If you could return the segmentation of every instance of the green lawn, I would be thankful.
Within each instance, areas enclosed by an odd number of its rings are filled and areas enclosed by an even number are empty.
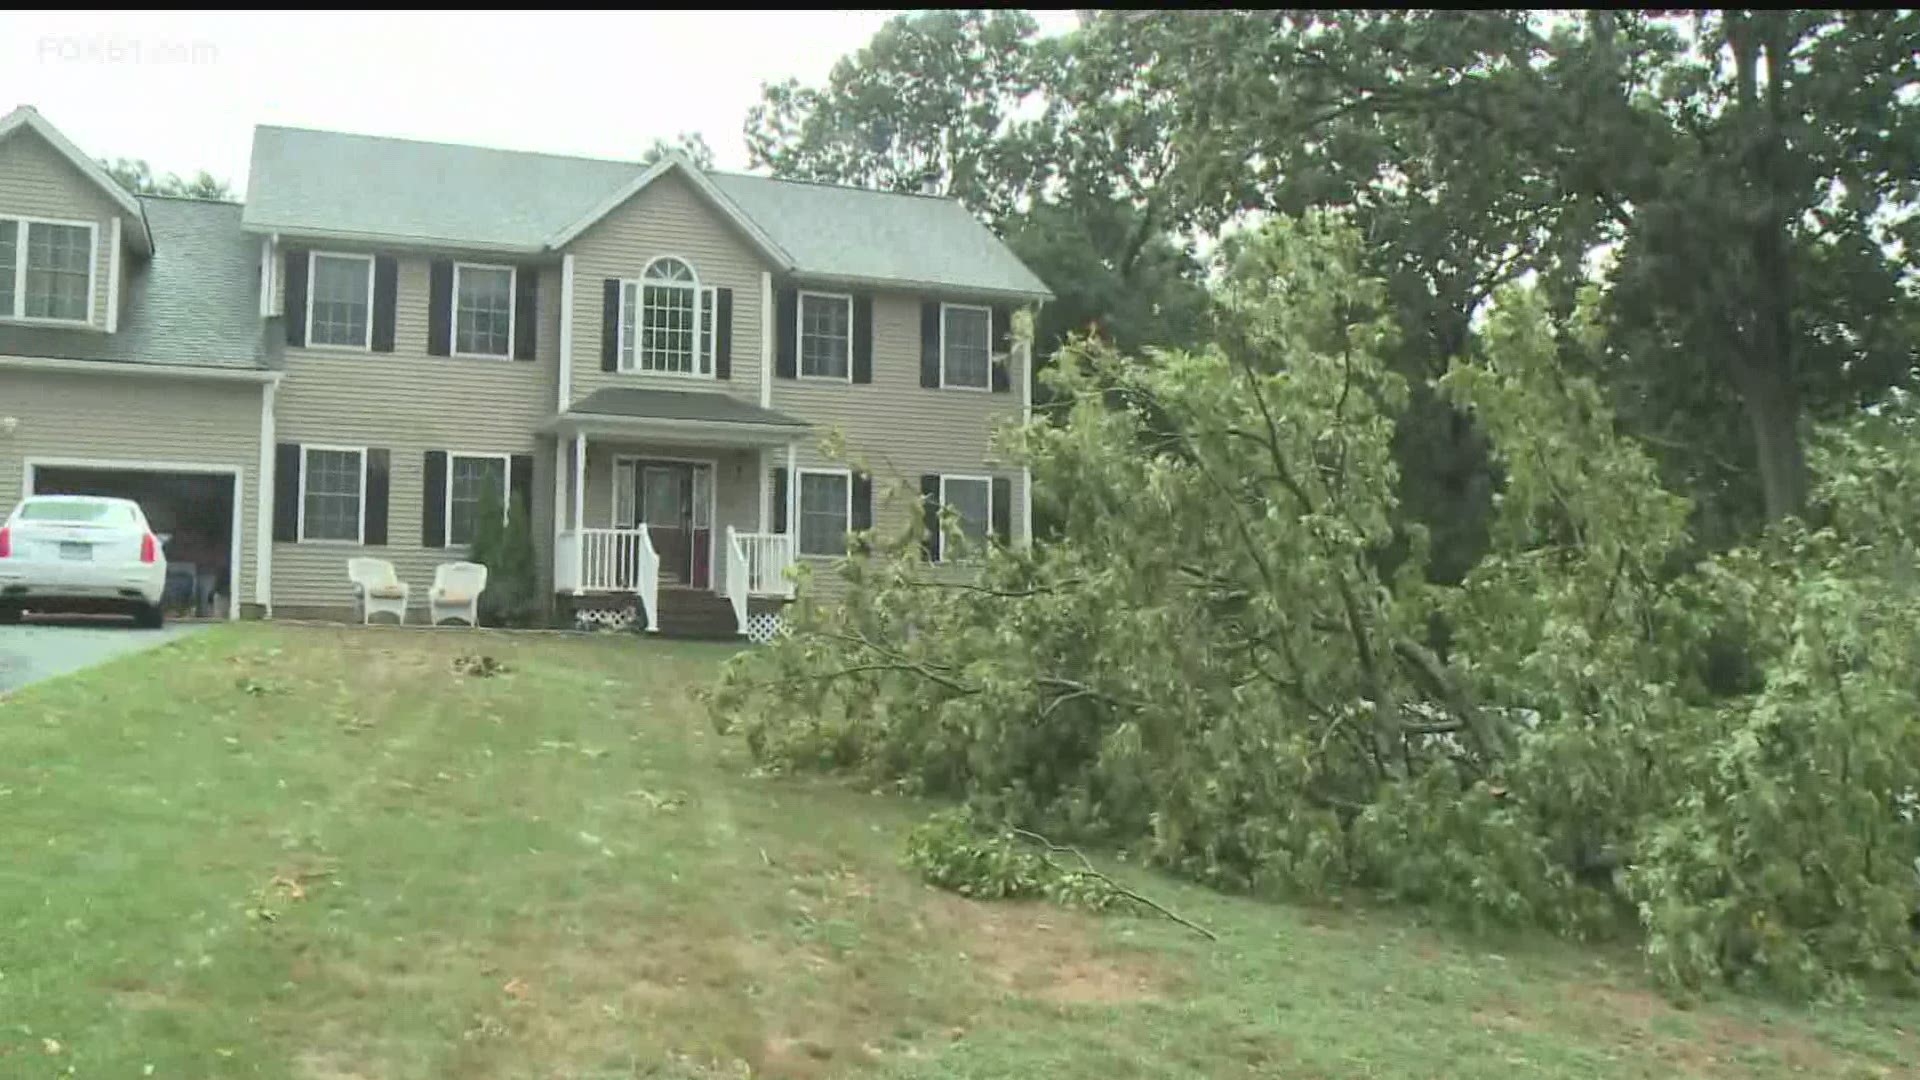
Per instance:
[[[1805,1010],[1729,997],[1678,1010],[1649,989],[1632,959],[1536,940],[1491,942],[1420,927],[1407,913],[1318,911],[1242,901],[1129,870],[1129,881],[1220,933],[1214,945],[1162,920],[1086,917],[1043,906],[973,904],[921,887],[896,866],[900,841],[917,808],[825,784],[753,778],[742,748],[714,735],[688,693],[711,678],[724,648],[604,639],[243,626],[222,628],[0,701],[0,1077],[293,1077],[305,1080],[694,1077],[1128,1078],[1133,1077],[1867,1077],[1920,1075],[1920,1007],[1905,1003]],[[491,679],[455,673],[455,657],[492,655],[512,670]]]

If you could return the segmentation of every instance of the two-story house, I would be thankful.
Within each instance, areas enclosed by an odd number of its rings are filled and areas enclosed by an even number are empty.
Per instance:
[[[1046,300],[1047,288],[956,201],[700,170],[677,155],[646,165],[274,127],[256,128],[245,204],[131,196],[30,107],[0,119],[0,508],[29,492],[86,491],[136,497],[176,547],[220,573],[230,614],[339,615],[353,603],[345,562],[363,554],[392,561],[420,603],[437,564],[462,558],[488,491],[529,509],[541,571],[560,612],[630,609],[659,628],[744,629],[748,604],[785,595],[786,565],[842,557],[849,531],[913,520],[927,532],[927,557],[942,562],[937,509],[952,506],[968,535],[1024,543],[1029,531],[1027,478],[991,455],[992,430],[1030,408],[1029,360],[1009,336],[1012,312]],[[841,434],[852,469],[818,448],[828,430]]]

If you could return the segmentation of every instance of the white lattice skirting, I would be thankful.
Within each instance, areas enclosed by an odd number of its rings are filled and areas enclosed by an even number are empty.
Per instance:
[[[623,631],[632,629],[639,620],[638,606],[631,605],[617,609],[586,609],[575,611],[575,629],[583,631]]]
[[[788,629],[779,612],[760,612],[748,616],[746,635],[750,641],[756,644],[766,644],[775,637],[786,633]]]

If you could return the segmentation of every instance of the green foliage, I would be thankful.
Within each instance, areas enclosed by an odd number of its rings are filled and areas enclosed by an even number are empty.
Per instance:
[[[489,488],[482,496],[477,515],[474,538],[469,549],[469,559],[488,567],[487,586],[480,599],[482,622],[488,625],[523,627],[533,625],[539,620],[542,601],[529,513],[524,500],[513,496],[503,519],[499,496]]]
[[[1540,291],[1502,290],[1463,363],[1419,387],[1473,419],[1501,476],[1482,555],[1456,583],[1430,580],[1426,533],[1400,516],[1396,435],[1415,394],[1394,359],[1401,340],[1386,281],[1363,274],[1364,239],[1326,218],[1277,219],[1239,245],[1223,275],[1216,343],[1128,358],[1096,340],[1071,341],[1048,378],[1059,416],[1016,433],[1005,449],[1034,473],[1036,509],[1062,523],[1057,539],[1032,551],[989,551],[977,578],[959,582],[928,571],[906,530],[848,561],[841,605],[801,604],[792,636],[732,662],[712,703],[721,730],[739,732],[770,769],[847,771],[910,793],[955,799],[1000,826],[1113,845],[1202,882],[1261,894],[1330,896],[1355,889],[1433,905],[1479,925],[1540,925],[1577,938],[1643,933],[1651,966],[1676,984],[1748,978],[1794,992],[1831,991],[1857,979],[1914,984],[1920,963],[1906,918],[1920,900],[1914,799],[1920,798],[1920,690],[1907,675],[1920,659],[1912,522],[1920,519],[1920,457],[1904,403],[1816,442],[1830,526],[1818,533],[1778,530],[1764,548],[1693,564],[1689,501],[1660,487],[1660,466],[1619,424],[1601,387],[1560,362],[1568,348],[1594,346],[1606,323],[1591,296],[1563,319]],[[934,863],[976,888],[1020,888],[1021,861],[955,840]],[[1710,679],[1708,661],[1730,638],[1741,643],[1744,680]]]
[[[1081,870],[1063,869],[1010,829],[987,827],[965,810],[952,810],[937,814],[908,834],[903,862],[929,884],[980,900],[1043,899],[1063,905],[1099,911],[1110,910],[1129,901],[1110,883],[1096,875]]]
[[[157,177],[144,159],[102,159],[101,165],[116,182],[134,195],[148,194],[218,200],[230,200],[235,197],[231,187],[226,181],[218,179],[204,169],[188,179],[172,173]]]
[[[641,164],[650,166],[670,152],[678,152],[687,158],[695,167],[709,171],[715,167],[714,153],[702,135],[697,132],[682,132],[671,140],[657,136],[639,158]]]

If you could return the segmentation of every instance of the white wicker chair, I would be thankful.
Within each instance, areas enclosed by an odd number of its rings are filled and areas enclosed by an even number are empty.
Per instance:
[[[470,627],[478,627],[478,601],[486,586],[487,566],[470,562],[442,563],[436,567],[434,582],[429,596],[430,625],[438,625],[445,619],[462,619]]]
[[[356,612],[364,624],[370,623],[373,615],[382,612],[392,614],[398,624],[404,624],[410,596],[410,586],[400,581],[391,562],[381,559],[361,557],[349,559],[347,563],[348,574],[353,586]]]

